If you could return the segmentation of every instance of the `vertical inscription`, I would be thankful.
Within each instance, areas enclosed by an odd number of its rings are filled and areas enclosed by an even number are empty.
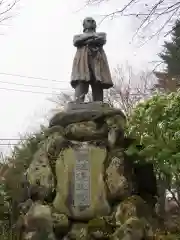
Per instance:
[[[74,206],[77,207],[88,207],[90,204],[90,169],[89,156],[89,152],[88,147],[83,147],[85,148],[80,148],[77,150],[75,152],[76,159],[74,173]]]

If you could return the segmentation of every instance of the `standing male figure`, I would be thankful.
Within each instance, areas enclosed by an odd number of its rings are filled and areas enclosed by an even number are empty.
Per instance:
[[[73,62],[73,67],[71,77],[71,85],[75,90],[75,101],[80,102],[84,102],[85,96],[88,93],[89,87],[91,84],[93,101],[103,101],[103,89],[107,89],[113,86],[113,84],[106,55],[103,49],[103,46],[106,42],[106,33],[101,33],[103,32],[96,33],[96,24],[95,20],[90,17],[84,19],[83,24],[83,34],[75,35],[73,41],[74,46],[78,48]]]

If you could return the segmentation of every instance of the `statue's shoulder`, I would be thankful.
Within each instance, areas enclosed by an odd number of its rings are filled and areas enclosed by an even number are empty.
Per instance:
[[[83,34],[78,34],[74,35],[74,38],[79,38],[90,35],[89,33],[81,33]]]
[[[106,38],[106,35],[108,35],[104,32],[97,32],[96,34],[99,36]]]
[[[78,34],[74,35],[74,38],[77,38],[83,36],[85,34]]]
[[[76,45],[76,42],[83,39],[85,35],[83,32],[82,34],[80,34],[74,35],[73,40],[74,45]]]

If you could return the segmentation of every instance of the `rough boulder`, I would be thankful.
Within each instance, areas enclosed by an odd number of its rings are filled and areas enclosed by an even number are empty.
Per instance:
[[[58,240],[62,239],[66,240],[71,239],[99,239],[122,240],[132,240],[155,239],[156,219],[153,208],[155,203],[156,187],[156,183],[153,171],[152,166],[146,165],[146,173],[150,178],[151,183],[146,184],[138,180],[147,179],[143,172],[139,170],[145,166],[138,165],[127,157],[124,150],[127,146],[127,140],[124,136],[124,130],[126,123],[126,119],[123,113],[119,110],[112,108],[107,104],[96,102],[91,103],[83,103],[79,104],[69,103],[64,112],[57,113],[50,121],[46,140],[40,143],[39,149],[36,153],[25,175],[29,185],[29,199],[21,204],[21,214],[23,229],[23,239],[35,240],[46,239]]]

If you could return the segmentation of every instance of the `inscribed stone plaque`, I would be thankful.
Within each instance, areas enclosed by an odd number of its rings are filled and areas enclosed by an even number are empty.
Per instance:
[[[74,206],[77,207],[88,207],[90,204],[90,169],[89,156],[89,152],[88,147],[83,147],[85,148],[80,148],[77,150],[75,152],[76,159],[74,171]]]

